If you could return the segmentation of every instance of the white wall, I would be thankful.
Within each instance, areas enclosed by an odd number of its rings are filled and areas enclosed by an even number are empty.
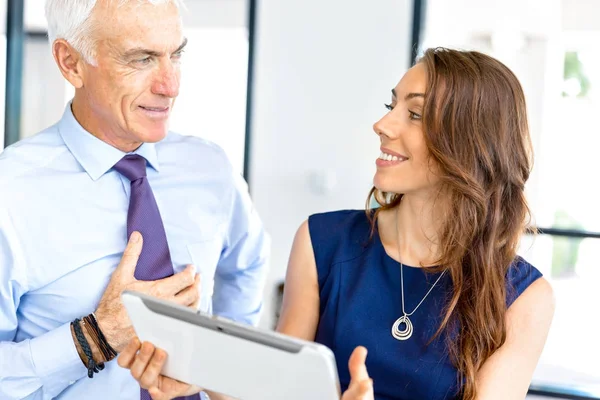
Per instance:
[[[248,55],[247,0],[185,0],[186,9],[182,11],[184,34],[189,40],[181,67],[182,73],[180,93],[171,120],[171,129],[182,134],[199,136],[217,143],[224,149],[236,170],[243,174],[245,143]]]
[[[563,15],[562,20],[564,29],[572,31],[600,31],[600,1],[596,0],[563,0]]]
[[[245,142],[248,54],[247,28],[243,27],[192,27],[188,25],[185,30],[185,35],[189,39],[181,66],[181,87],[170,122],[170,129],[181,134],[198,136],[212,141],[223,147],[237,172],[243,173]]]
[[[247,26],[247,0],[184,0],[186,8],[182,13],[184,25],[192,27],[219,28],[242,28]]]
[[[36,38],[27,40],[24,44],[23,61],[22,101],[21,120],[21,137],[28,137],[42,130],[55,123],[63,115],[69,89],[65,80],[57,67],[50,51],[47,39]]]
[[[295,232],[303,220],[313,213],[344,208],[363,208],[372,183],[379,142],[372,130],[372,124],[385,112],[383,104],[390,101],[390,93],[408,67],[412,10],[412,1],[382,0],[375,2],[332,0],[260,0],[258,4],[257,37],[253,94],[250,193],[273,241],[270,276],[266,291],[266,303],[262,326],[273,327],[275,285],[284,278],[289,253]]]

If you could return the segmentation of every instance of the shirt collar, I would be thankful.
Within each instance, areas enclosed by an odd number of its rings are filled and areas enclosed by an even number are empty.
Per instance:
[[[98,179],[112,168],[121,158],[127,154],[103,141],[99,139],[84,129],[75,118],[72,112],[70,101],[66,107],[63,116],[58,124],[58,130],[67,147],[76,159],[94,181]],[[158,172],[160,168],[154,143],[143,143],[139,148],[128,154],[137,154],[145,158],[150,166]]]

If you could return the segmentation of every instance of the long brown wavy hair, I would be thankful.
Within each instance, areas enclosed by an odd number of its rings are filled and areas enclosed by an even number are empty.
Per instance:
[[[532,167],[532,149],[528,126],[525,99],[521,85],[511,70],[497,60],[482,53],[437,48],[427,50],[419,61],[427,69],[427,81],[422,118],[425,139],[433,162],[439,167],[441,182],[440,196],[444,197],[445,207],[439,233],[440,257],[435,270],[445,269],[452,279],[453,290],[440,326],[434,338],[445,332],[458,332],[458,336],[446,334],[451,357],[459,372],[459,381],[462,397],[467,400],[476,399],[476,374],[483,364],[506,341],[506,275],[509,267],[515,258],[520,238],[531,218],[524,191]],[[379,212],[399,206],[402,195],[382,192],[373,187],[368,202],[374,197],[382,207],[369,214],[374,229]]]

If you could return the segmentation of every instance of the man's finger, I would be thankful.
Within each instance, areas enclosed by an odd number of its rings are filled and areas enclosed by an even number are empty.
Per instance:
[[[148,342],[143,342],[140,349],[133,361],[130,368],[131,375],[140,383],[141,378],[145,371],[155,350],[155,346]],[[142,386],[142,387],[147,389],[150,385]]]
[[[357,346],[353,352],[350,357],[348,365],[351,378],[351,381],[361,382],[362,381],[369,380],[369,377],[365,363],[367,355],[367,349],[362,346]]]
[[[120,367],[129,369],[131,366],[137,353],[141,346],[141,344],[138,338],[134,337],[120,354],[117,360],[117,362]]]
[[[201,299],[201,278],[200,274],[196,274],[195,283],[194,281],[194,286],[195,288],[196,286],[198,295],[196,301],[192,304],[189,307],[197,311],[199,308],[200,303]]]
[[[173,300],[177,303],[184,306],[192,306],[198,303],[200,298],[200,277],[197,273],[194,282],[194,283],[178,293]]]
[[[185,289],[194,283],[195,279],[195,267],[191,265],[188,265],[185,270],[166,278],[155,281],[155,284],[159,287],[157,288],[159,295],[167,297],[172,297],[181,291]]]
[[[156,348],[140,379],[140,386],[148,388],[155,386],[159,380],[159,376],[161,372],[165,362],[167,358],[166,353],[162,350]]]
[[[153,400],[162,400],[167,398],[163,392],[156,386],[154,386],[147,390]]]
[[[143,240],[142,236],[138,231],[134,231],[131,235],[120,262],[117,268],[123,270],[126,276],[134,277],[134,272],[142,250],[143,244]]]

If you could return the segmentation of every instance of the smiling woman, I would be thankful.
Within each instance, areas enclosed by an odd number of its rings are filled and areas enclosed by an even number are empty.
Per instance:
[[[517,294],[537,280],[525,294],[547,298],[547,284],[536,269],[516,257],[516,249],[530,214],[523,191],[531,169],[531,150],[524,95],[518,80],[508,68],[493,58],[477,52],[462,52],[443,49],[427,50],[420,62],[407,73],[393,91],[392,104],[386,106],[389,111],[373,128],[380,137],[385,161],[378,160],[372,193],[381,205],[371,219],[373,233],[379,228],[386,246],[395,247],[399,258],[410,265],[430,266],[435,271],[450,274],[451,283],[434,337],[442,333],[451,338],[448,347],[450,358],[457,369],[464,398],[474,398],[477,393],[487,393],[502,380],[503,364],[515,356],[516,343],[524,338],[511,338],[509,333],[515,311],[505,309],[514,300],[515,289],[506,281],[523,279],[528,285],[516,289]],[[533,334],[540,340],[532,345],[539,350],[526,361],[528,367],[518,374],[523,380],[514,390],[525,392],[547,332],[547,326]],[[418,230],[426,243],[422,248],[406,242],[414,239],[412,213],[418,213],[422,221]],[[401,226],[398,232],[391,228],[383,229],[391,219]],[[461,332],[456,338],[450,333],[458,327]],[[493,366],[498,369],[493,377],[489,372]],[[552,305],[547,305],[547,310],[551,316]],[[513,398],[507,391],[505,398]]]

